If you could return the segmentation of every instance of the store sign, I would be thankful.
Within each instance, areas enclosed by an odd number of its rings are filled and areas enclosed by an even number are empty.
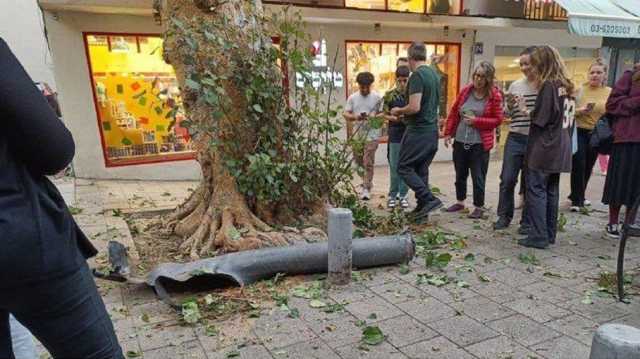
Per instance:
[[[296,73],[296,86],[300,88],[304,87],[306,81],[310,80],[313,87],[317,89],[324,85],[332,84],[334,88],[340,88],[344,86],[344,79],[342,73],[335,71],[328,65],[327,56],[327,49],[326,40],[322,39],[321,41],[314,41],[310,50],[315,56],[313,60],[313,68],[308,74]]]
[[[584,36],[599,36],[606,37],[629,38],[640,38],[640,21],[628,21],[618,20],[598,19],[574,17],[570,16],[569,25],[571,32]]]

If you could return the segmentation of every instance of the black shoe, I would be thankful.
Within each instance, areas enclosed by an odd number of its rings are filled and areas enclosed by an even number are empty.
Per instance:
[[[503,217],[499,217],[497,221],[495,222],[493,226],[494,230],[502,230],[508,228],[510,224],[510,220],[507,219]]]
[[[414,221],[419,222],[420,220],[428,218],[429,213],[442,207],[444,205],[443,204],[439,199],[435,199],[430,202],[426,203],[420,210],[414,213],[412,217]]]
[[[606,233],[609,238],[615,239],[619,239],[620,237],[620,226],[617,224],[608,224],[606,227]]]
[[[518,241],[518,244],[525,247],[532,248],[541,249],[545,249],[547,248],[549,244],[536,241],[533,241],[528,238],[525,238]]]
[[[529,234],[529,228],[525,226],[520,226],[517,232],[520,235],[525,235],[525,236]]]

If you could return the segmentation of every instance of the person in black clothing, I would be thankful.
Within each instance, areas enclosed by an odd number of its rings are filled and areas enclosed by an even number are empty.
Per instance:
[[[37,337],[54,358],[124,359],[109,317],[85,260],[96,254],[96,250],[76,224],[57,189],[46,177],[64,169],[72,160],[75,148],[72,136],[55,114],[4,41],[0,37],[0,114],[4,127],[0,136],[0,358],[13,358],[9,325],[9,312],[13,315]]]
[[[526,184],[527,188],[525,205],[529,227],[527,237],[518,242],[521,246],[543,249],[554,243],[556,238],[559,200],[559,190],[560,172],[570,173],[572,164],[572,142],[571,138],[574,127],[575,103],[573,83],[569,79],[563,62],[556,48],[547,45],[536,48],[531,56],[531,63],[541,85],[534,109],[530,114],[526,108],[520,109],[531,118],[529,137],[525,159],[527,174]]]

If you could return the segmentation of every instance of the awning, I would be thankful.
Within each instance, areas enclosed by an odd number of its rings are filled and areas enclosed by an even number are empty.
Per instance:
[[[554,0],[568,12],[570,32],[584,36],[594,36],[628,38],[640,38],[640,0]]]

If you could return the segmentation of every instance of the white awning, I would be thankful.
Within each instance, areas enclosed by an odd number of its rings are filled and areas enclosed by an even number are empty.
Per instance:
[[[573,33],[584,36],[594,36],[628,38],[640,38],[640,0],[554,0],[568,12],[569,22],[569,30]]]

